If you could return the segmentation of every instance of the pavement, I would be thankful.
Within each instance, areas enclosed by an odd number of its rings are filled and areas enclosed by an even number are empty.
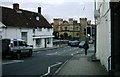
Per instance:
[[[63,76],[68,77],[105,77],[103,76],[108,77],[108,73],[104,66],[102,65],[101,64],[99,60],[93,61],[92,58],[94,54],[94,48],[90,48],[88,51],[88,54],[86,55],[85,56],[84,52],[81,54],[74,55],[71,59],[67,61],[56,71],[54,75],[56,76],[54,77],[65,77]]]

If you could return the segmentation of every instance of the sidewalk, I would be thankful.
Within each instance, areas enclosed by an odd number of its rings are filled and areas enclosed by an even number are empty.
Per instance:
[[[59,76],[57,77],[62,76],[63,76],[67,77],[65,76],[69,77],[70,75],[70,77],[74,76],[77,77],[75,76],[79,77],[84,76],[84,77],[88,76],[92,77],[93,76],[100,76],[98,75],[102,76],[100,75],[104,76],[102,75],[107,76],[108,74],[108,73],[104,67],[104,66],[101,65],[99,61],[94,61],[93,63],[91,55],[92,56],[94,53],[93,54],[94,50],[93,49],[89,49],[88,51],[88,55],[84,55],[84,52],[81,54],[74,55],[69,61],[62,66],[61,67],[59,70],[58,69],[55,75],[55,76]]]

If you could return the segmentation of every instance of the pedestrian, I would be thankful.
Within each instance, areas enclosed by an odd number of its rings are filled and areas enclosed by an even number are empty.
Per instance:
[[[89,47],[88,42],[86,39],[84,46],[83,46],[85,50],[85,55],[87,55],[87,51]]]

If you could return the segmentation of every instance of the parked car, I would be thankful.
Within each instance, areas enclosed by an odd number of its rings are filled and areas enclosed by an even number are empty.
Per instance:
[[[26,44],[24,40],[20,39],[2,39],[2,57],[5,58],[6,56],[10,56],[16,58],[17,59],[21,59],[21,57],[23,54],[27,54],[27,56],[31,57],[33,52],[32,49],[34,48]]]
[[[78,46],[80,47],[78,48],[83,48],[83,47],[85,43],[85,41],[81,41]]]
[[[73,41],[71,40],[69,41],[68,42],[68,46],[70,46]]]
[[[78,47],[79,43],[79,41],[75,40],[76,41],[72,41],[70,46],[73,47]]]

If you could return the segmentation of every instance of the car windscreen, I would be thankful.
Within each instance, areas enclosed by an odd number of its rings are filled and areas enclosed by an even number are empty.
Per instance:
[[[84,45],[85,41],[81,41],[79,45]]]

